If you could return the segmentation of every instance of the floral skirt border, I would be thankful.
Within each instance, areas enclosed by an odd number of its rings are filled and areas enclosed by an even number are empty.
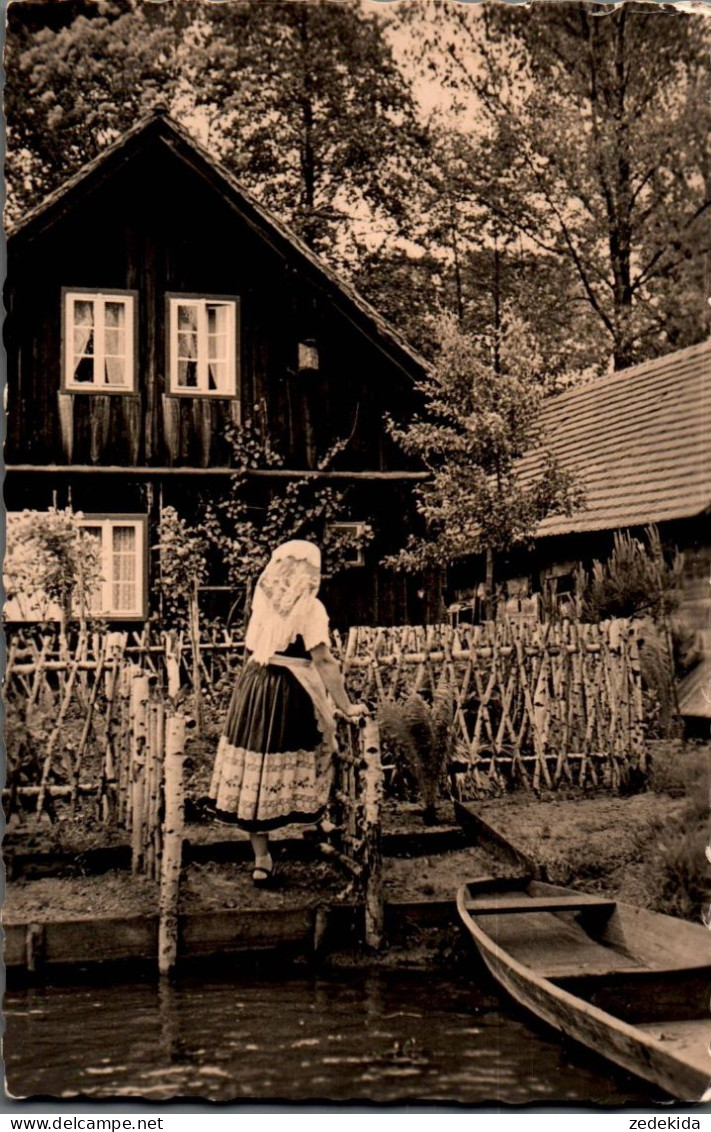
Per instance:
[[[322,817],[328,804],[333,772],[332,754],[323,746],[313,750],[260,753],[233,746],[224,735],[218,747],[215,781],[215,807],[217,819],[250,832],[266,832],[291,823],[313,824]]]

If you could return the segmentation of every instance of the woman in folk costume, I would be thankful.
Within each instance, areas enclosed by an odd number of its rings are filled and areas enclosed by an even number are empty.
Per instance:
[[[328,614],[316,595],[320,584],[321,554],[316,544],[294,539],[277,547],[257,583],[245,643],[249,655],[235,686],[218,750],[210,793],[219,817],[249,832],[255,858],[253,881],[257,885],[270,883],[273,869],[268,840],[269,832],[291,823],[316,824],[323,818],[329,798],[335,743],[334,707],[353,720],[366,712],[365,706],[350,703],[339,668],[329,649]]]

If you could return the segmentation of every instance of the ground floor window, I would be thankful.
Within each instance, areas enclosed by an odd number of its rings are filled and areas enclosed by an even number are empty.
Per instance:
[[[550,567],[546,573],[543,584],[546,603],[550,613],[562,617],[574,618],[577,613],[578,582],[577,578],[578,564],[574,562],[563,562]]]
[[[117,620],[143,620],[147,615],[147,518],[143,515],[72,514],[68,512],[27,512],[7,514],[7,548],[5,564],[5,585],[7,596],[4,615],[8,621],[52,621],[61,619],[61,607],[54,595],[57,589],[57,572],[66,568],[66,560],[54,550],[51,524],[38,521],[54,515],[59,535],[71,524],[85,541],[86,558],[94,564],[92,585],[83,593],[86,611],[95,617]],[[79,616],[80,599],[72,599],[72,616]]]
[[[85,515],[80,523],[85,533],[92,538],[97,540],[102,568],[102,579],[92,596],[91,607],[95,615],[117,618],[142,618],[146,616],[146,571],[145,520],[141,517],[107,516],[102,517]]]

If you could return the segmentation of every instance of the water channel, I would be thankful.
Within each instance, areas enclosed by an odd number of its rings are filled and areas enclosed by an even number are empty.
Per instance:
[[[397,1102],[524,1103],[557,1101],[614,1105],[650,1103],[651,1089],[577,1046],[568,1046],[497,996],[493,985],[440,974],[380,970],[364,971],[265,973],[205,977],[185,976],[165,988],[149,982],[60,985],[9,990],[5,995],[7,1088],[12,1096],[173,1099],[302,1101],[311,1100]]]

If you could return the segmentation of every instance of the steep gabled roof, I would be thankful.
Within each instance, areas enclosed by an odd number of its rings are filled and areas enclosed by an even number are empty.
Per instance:
[[[162,110],[156,110],[142,119],[43,200],[7,231],[8,243],[25,238],[31,239],[53,225],[149,144],[164,144],[181,160],[209,183],[221,196],[256,232],[282,256],[297,260],[313,282],[327,294],[334,305],[355,325],[375,341],[388,356],[415,381],[429,371],[429,365],[408,343],[405,338],[352,287],[318,256],[286,225],[279,220],[218,161]]]
[[[562,466],[576,474],[586,491],[586,508],[570,516],[551,516],[538,528],[538,537],[599,530],[610,530],[697,516],[711,508],[711,343],[707,341],[569,390],[550,400],[544,407],[543,422],[549,450],[558,458]],[[523,471],[533,471],[541,457],[532,453],[523,460]]]

